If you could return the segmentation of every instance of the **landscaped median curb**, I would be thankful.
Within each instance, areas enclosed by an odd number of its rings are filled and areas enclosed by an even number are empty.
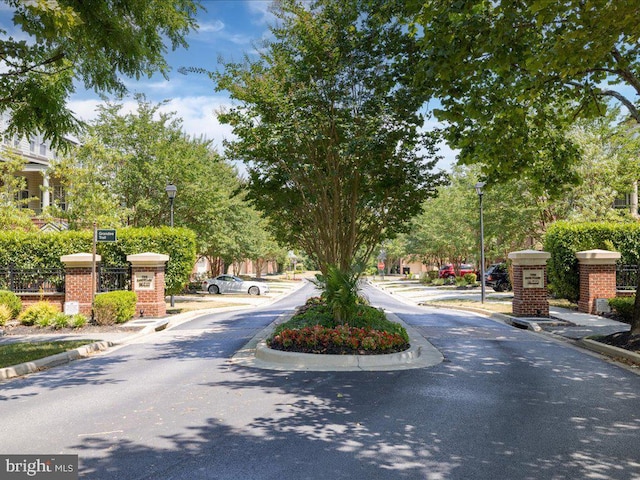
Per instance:
[[[277,325],[289,319],[291,314],[284,315],[260,332],[232,357],[231,364],[272,370],[291,371],[391,371],[430,367],[441,363],[444,359],[443,355],[421,335],[414,329],[406,324],[395,315],[391,313],[386,313],[390,320],[400,324],[406,329],[410,339],[410,348],[405,351],[391,354],[371,355],[335,355],[288,352],[271,349],[266,345],[266,340],[271,334]]]
[[[104,350],[114,345],[111,341],[99,341],[57,354],[39,359],[31,362],[27,362],[10,367],[0,368],[0,380],[8,379],[36,372],[45,369],[70,362],[77,359],[87,357],[94,353]]]

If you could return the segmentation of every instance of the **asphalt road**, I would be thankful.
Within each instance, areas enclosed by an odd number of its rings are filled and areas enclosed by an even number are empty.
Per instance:
[[[369,287],[366,292],[372,303],[391,310],[426,336],[445,356],[445,362],[431,368],[390,372],[277,372],[230,365],[228,359],[258,331],[313,292],[309,286],[270,306],[241,312],[211,314],[99,356],[0,384],[0,453],[77,453],[80,457],[82,479],[494,479],[640,479],[640,376],[585,352],[528,331],[515,329],[473,314],[411,306]]]

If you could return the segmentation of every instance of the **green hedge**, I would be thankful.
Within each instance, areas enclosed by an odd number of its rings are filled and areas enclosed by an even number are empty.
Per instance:
[[[627,297],[618,297],[609,299],[608,302],[610,306],[619,316],[622,321],[629,324],[632,324],[632,319],[635,301],[635,296],[631,296]]]
[[[167,295],[179,293],[188,282],[196,259],[196,236],[190,229],[165,227],[157,228],[136,228],[128,227],[117,230],[117,242],[101,242],[97,244],[97,252],[102,258],[102,264],[106,266],[127,266],[126,255],[151,252],[169,255],[170,259],[168,263],[165,278]],[[18,268],[63,268],[60,257],[67,254],[84,253],[92,253],[92,231],[65,231],[63,232],[37,233],[21,232],[0,232],[0,267],[13,262]]]
[[[596,249],[612,250],[621,252],[621,264],[638,264],[640,260],[640,223],[580,223],[556,222],[549,227],[545,235],[543,249],[551,254],[548,264],[548,279],[551,289],[558,296],[575,302],[579,297],[579,285],[578,262],[575,254],[580,251]]]
[[[100,325],[107,325],[115,323],[123,323],[133,318],[136,312],[137,295],[131,291],[114,291],[103,293],[96,295],[94,302],[94,307],[95,321]]]

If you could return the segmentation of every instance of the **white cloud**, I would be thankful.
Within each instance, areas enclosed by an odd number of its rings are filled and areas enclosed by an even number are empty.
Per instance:
[[[203,22],[199,24],[198,32],[207,33],[214,32],[218,32],[224,29],[226,25],[222,21],[218,20],[214,20],[210,22]]]
[[[252,23],[259,25],[269,25],[275,22],[276,18],[271,11],[272,1],[262,1],[250,0],[245,3],[247,10],[253,18]]]

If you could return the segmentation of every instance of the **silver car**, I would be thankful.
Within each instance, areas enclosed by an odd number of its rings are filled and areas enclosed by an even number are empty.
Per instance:
[[[262,295],[269,292],[269,287],[266,282],[252,281],[246,281],[238,277],[231,275],[220,275],[212,279],[205,280],[202,284],[202,290],[206,291],[211,294],[228,293],[247,293],[251,295]]]

